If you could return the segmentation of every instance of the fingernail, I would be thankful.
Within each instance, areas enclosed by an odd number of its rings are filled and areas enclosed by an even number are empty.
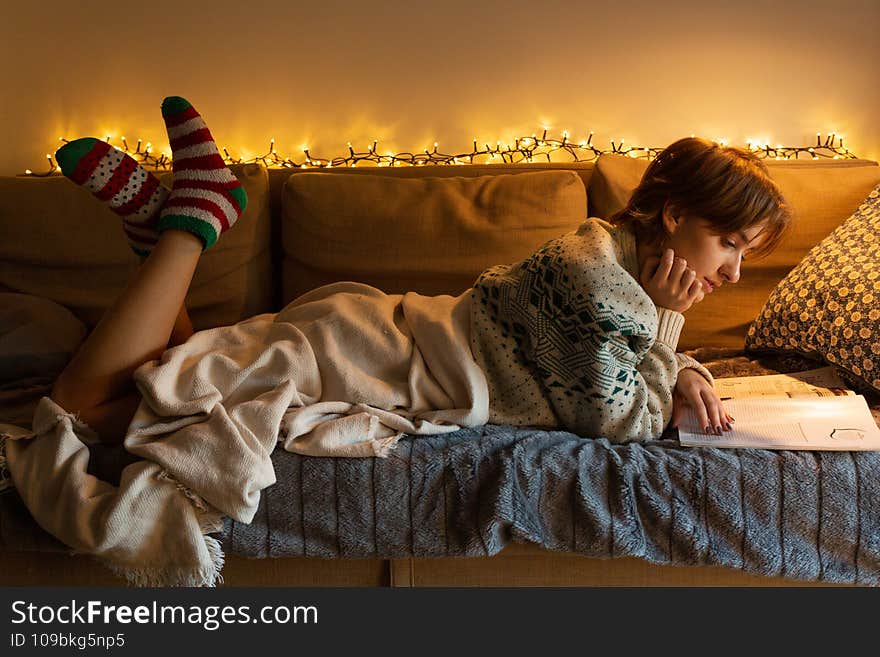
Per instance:
[[[726,426],[725,424],[727,431],[732,430],[732,427],[729,421],[728,423],[727,421]]]
[[[712,431],[712,429],[710,425],[707,425],[704,429],[705,433],[711,433]]]
[[[716,434],[721,435],[722,433],[722,429],[721,425],[717,425],[719,426],[716,426]]]
[[[729,421],[732,423],[735,422],[735,417],[734,419],[731,415],[731,417],[729,417]]]

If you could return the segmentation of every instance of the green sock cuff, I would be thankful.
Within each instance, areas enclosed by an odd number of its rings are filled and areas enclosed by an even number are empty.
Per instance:
[[[247,194],[244,189],[242,185],[234,189],[229,190],[229,194],[236,200],[243,214],[247,206],[248,199],[247,198]]]
[[[214,229],[207,223],[203,220],[194,217],[183,215],[164,215],[159,218],[157,225],[157,229],[160,234],[167,229],[175,229],[184,230],[192,233],[199,237],[203,242],[203,252],[211,247],[217,240],[217,235]]]
[[[55,159],[61,167],[63,175],[70,177],[75,170],[78,163],[82,157],[92,150],[98,141],[96,138],[87,137],[78,139],[70,142],[58,149],[55,154]]]
[[[176,96],[169,96],[164,99],[162,105],[161,109],[163,117],[167,117],[175,115],[189,108],[192,105],[186,99]]]

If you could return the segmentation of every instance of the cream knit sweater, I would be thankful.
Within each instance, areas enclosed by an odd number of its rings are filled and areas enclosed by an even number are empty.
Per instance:
[[[575,231],[550,241],[520,263],[490,267],[479,276],[472,291],[471,346],[476,361],[485,372],[489,386],[491,423],[562,428],[586,437],[604,437],[614,442],[643,441],[659,438],[672,416],[672,394],[680,369],[695,368],[711,383],[712,375],[693,358],[675,352],[684,321],[682,313],[656,306],[639,283],[635,235],[628,226],[616,227],[599,218],[589,218]]]

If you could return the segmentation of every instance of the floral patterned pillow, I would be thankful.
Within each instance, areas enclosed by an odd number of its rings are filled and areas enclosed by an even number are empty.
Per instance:
[[[810,251],[797,267],[779,283],[750,327],[746,341],[746,351],[766,351],[795,353],[823,360],[837,367],[843,377],[855,387],[880,391],[880,184],[850,217]]]

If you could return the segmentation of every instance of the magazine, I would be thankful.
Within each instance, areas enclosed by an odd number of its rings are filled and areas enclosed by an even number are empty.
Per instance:
[[[719,435],[706,433],[699,425],[691,408],[686,409],[679,430],[679,442],[685,446],[709,446],[727,448],[760,448],[764,449],[857,451],[880,450],[880,431],[864,397],[847,388],[831,366],[792,374],[724,378],[715,380],[715,388],[728,414],[736,419],[732,429]]]

